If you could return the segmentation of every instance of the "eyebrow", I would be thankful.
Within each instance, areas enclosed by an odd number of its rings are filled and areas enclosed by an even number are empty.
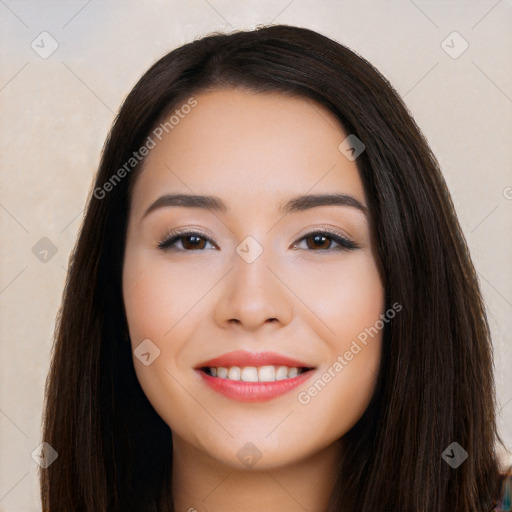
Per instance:
[[[352,196],[345,194],[317,194],[315,195],[304,195],[293,197],[278,207],[278,211],[284,214],[302,211],[322,206],[337,206],[352,207],[358,209],[366,216],[368,216],[368,208]],[[228,208],[225,202],[218,197],[207,195],[175,194],[167,194],[161,196],[149,206],[141,218],[141,220],[155,210],[164,207],[182,207],[207,209],[220,212],[227,212]]]

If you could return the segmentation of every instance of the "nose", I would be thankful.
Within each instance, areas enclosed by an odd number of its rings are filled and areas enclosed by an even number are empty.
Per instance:
[[[277,267],[267,255],[270,251],[264,251],[256,260],[249,263],[235,253],[232,262],[232,267],[221,283],[220,293],[215,308],[215,321],[221,328],[234,327],[238,329],[253,332],[268,325],[273,325],[277,328],[282,327],[291,322],[294,310],[293,297],[279,277]]]

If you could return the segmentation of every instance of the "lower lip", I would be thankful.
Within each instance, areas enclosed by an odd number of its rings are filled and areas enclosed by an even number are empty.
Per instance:
[[[207,385],[219,393],[231,399],[246,402],[260,402],[269,400],[286,393],[297,387],[303,383],[313,374],[313,370],[307,371],[295,377],[271,382],[252,382],[236,381],[225,378],[220,378],[211,376],[200,370],[196,370]]]

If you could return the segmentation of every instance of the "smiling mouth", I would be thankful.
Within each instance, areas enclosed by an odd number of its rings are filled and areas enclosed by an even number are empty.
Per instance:
[[[225,367],[221,366],[215,367],[203,367],[199,369],[201,371],[212,377],[220,379],[227,379],[233,381],[255,383],[260,382],[273,382],[293,379],[294,378],[313,369],[309,367],[293,367],[282,365],[266,365],[264,366],[247,366],[243,367],[237,366]]]
[[[201,367],[196,369],[203,382],[214,391],[232,400],[243,402],[264,402],[287,394],[292,390],[305,383],[314,373],[315,368],[305,367],[295,367],[266,365],[257,367],[251,366],[241,367],[237,366],[225,367]]]
[[[304,361],[271,351],[259,352],[252,352],[245,350],[235,350],[215,358],[203,361],[198,365],[194,369],[206,385],[218,393],[230,399],[245,402],[263,402],[285,394],[302,384],[314,374],[315,367],[308,365]]]

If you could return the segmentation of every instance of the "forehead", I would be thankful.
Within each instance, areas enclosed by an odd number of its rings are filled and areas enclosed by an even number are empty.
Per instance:
[[[287,197],[307,193],[330,193],[335,192],[351,194],[363,202],[364,193],[355,162],[348,160],[337,148],[347,136],[337,118],[324,106],[308,98],[287,96],[279,93],[257,93],[239,89],[229,89],[203,93],[194,96],[197,103],[193,108],[180,110],[181,116],[175,115],[160,140],[153,136],[155,146],[146,157],[142,171],[134,189],[134,208],[143,208],[150,200],[163,193],[177,192],[216,195],[224,198],[227,203],[243,203],[255,197],[277,204]],[[164,121],[181,108],[178,104]]]

